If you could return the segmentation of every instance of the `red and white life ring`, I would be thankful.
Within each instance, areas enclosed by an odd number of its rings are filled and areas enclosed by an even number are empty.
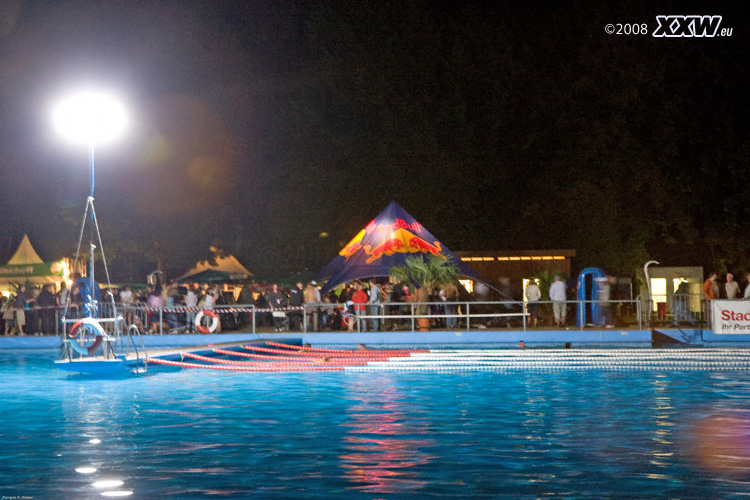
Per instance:
[[[106,333],[96,319],[92,318],[83,318],[73,324],[71,330],[68,334],[70,344],[73,350],[84,356],[90,356],[94,355],[103,342]],[[81,329],[90,330],[94,332],[94,342],[89,346],[84,346],[78,343],[78,338],[79,332]]]
[[[194,322],[195,322],[195,327],[197,331],[204,334],[211,333],[215,332],[218,327],[219,323],[219,319],[217,315],[211,310],[203,309],[196,314]],[[203,326],[202,322],[203,316],[207,316],[211,318],[211,324],[207,327]]]

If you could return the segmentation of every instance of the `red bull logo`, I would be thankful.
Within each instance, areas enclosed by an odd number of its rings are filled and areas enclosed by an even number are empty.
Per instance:
[[[394,237],[386,239],[374,248],[369,245],[364,245],[364,251],[370,256],[365,263],[371,263],[384,255],[392,256],[395,252],[403,252],[406,246],[399,238],[392,238]]]
[[[365,253],[369,256],[365,263],[370,264],[384,255],[391,256],[398,252],[401,253],[415,253],[420,252],[425,254],[429,253],[444,258],[447,258],[441,254],[442,250],[440,242],[436,241],[430,243],[403,228],[399,228],[391,233],[377,245],[365,245],[362,247]]]
[[[439,256],[446,260],[446,257],[440,253],[442,252],[440,241],[435,241],[431,244],[421,238],[417,236],[413,236],[409,241],[409,246],[412,252],[421,252],[425,254],[430,253],[436,256]]]
[[[363,229],[338,253],[343,256],[347,260],[358,251],[360,250],[361,246],[361,242],[367,230]]]
[[[421,233],[423,229],[422,225],[418,222],[415,221],[410,223],[405,220],[397,217],[393,223],[376,224],[374,219],[366,226],[365,230],[368,235],[371,235],[375,233],[385,234],[402,229],[408,230],[412,232]]]

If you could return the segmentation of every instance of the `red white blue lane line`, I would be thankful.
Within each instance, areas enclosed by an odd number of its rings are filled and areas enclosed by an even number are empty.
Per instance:
[[[282,349],[242,347],[260,352],[249,352],[214,349],[216,354],[254,360],[245,361],[183,353],[181,362],[149,357],[149,362],[180,367],[240,371],[407,371],[570,370],[750,370],[750,350],[722,348],[698,349],[471,349],[421,350],[417,351],[405,350],[315,350],[277,344]],[[185,362],[185,358],[200,362]]]

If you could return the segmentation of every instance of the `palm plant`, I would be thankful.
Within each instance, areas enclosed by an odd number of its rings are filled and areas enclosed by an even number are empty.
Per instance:
[[[431,294],[440,286],[452,283],[457,280],[459,271],[458,266],[450,260],[441,256],[429,255],[425,258],[420,255],[415,256],[407,256],[404,265],[391,267],[389,275],[401,282],[414,284],[418,287],[415,296],[417,302],[421,303],[428,302]],[[421,304],[416,307],[416,313],[420,315],[427,314],[428,305]]]

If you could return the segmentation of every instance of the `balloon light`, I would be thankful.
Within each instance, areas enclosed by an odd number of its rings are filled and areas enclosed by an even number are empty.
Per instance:
[[[59,103],[53,112],[53,122],[56,128],[63,136],[72,141],[90,145],[94,145],[109,141],[117,137],[125,130],[128,120],[127,114],[122,104],[110,93],[85,91],[74,94]]]

